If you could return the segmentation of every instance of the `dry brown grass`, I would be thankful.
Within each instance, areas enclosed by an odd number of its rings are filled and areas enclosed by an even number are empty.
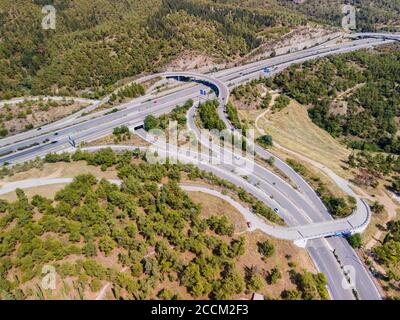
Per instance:
[[[109,179],[117,179],[117,174],[114,169],[109,169],[105,172],[101,171],[99,167],[91,166],[87,165],[85,161],[77,161],[79,162],[63,163],[48,163],[44,164],[43,169],[31,169],[25,172],[18,173],[10,177],[5,177],[2,182],[4,183],[37,178],[72,178],[80,174],[92,174],[100,179],[102,178]]]
[[[306,250],[295,246],[292,242],[275,239],[266,235],[259,231],[245,234],[246,240],[246,253],[241,257],[236,265],[239,270],[244,270],[245,267],[255,267],[261,274],[265,274],[276,266],[282,274],[282,278],[278,280],[276,284],[269,284],[266,282],[264,287],[257,293],[259,293],[270,299],[274,299],[279,298],[283,290],[295,289],[295,286],[290,279],[289,271],[290,269],[288,262],[294,263],[294,267],[297,271],[306,270],[315,273],[317,272],[311,259]],[[257,243],[262,242],[268,240],[275,246],[275,252],[273,256],[264,261],[257,250]],[[253,292],[250,292],[236,297],[250,299]]]
[[[240,257],[236,265],[238,269],[244,272],[245,267],[254,267],[263,274],[275,267],[279,269],[282,274],[282,278],[272,285],[266,282],[264,288],[258,292],[270,298],[279,298],[283,290],[294,289],[295,285],[291,282],[289,274],[290,268],[288,264],[290,262],[294,263],[297,271],[305,270],[316,273],[316,269],[306,250],[295,246],[292,242],[272,238],[259,231],[251,232],[246,232],[246,222],[242,215],[232,206],[228,203],[211,195],[205,194],[201,192],[189,192],[189,195],[195,203],[201,204],[202,208],[202,216],[207,217],[214,215],[226,215],[235,225],[235,232],[246,238],[246,251],[244,255]],[[257,242],[262,242],[266,240],[272,242],[276,250],[274,255],[270,258],[264,261],[257,250]],[[247,292],[233,297],[236,299],[250,299],[253,292]],[[288,260],[287,255],[291,257]]]
[[[131,138],[122,141],[118,141],[114,138],[117,138],[112,134],[106,136],[96,140],[90,142],[85,144],[85,147],[93,146],[97,146],[115,144],[119,145],[138,146],[148,146],[149,144],[148,142],[142,139],[142,138],[135,134],[131,134]]]
[[[55,185],[50,185],[24,189],[24,191],[28,198],[30,199],[35,195],[40,195],[47,198],[53,198],[55,194],[65,186],[65,184],[53,184]],[[18,200],[15,192],[11,192],[3,195],[0,195],[0,199],[6,200],[10,202]]]
[[[240,212],[234,208],[231,204],[221,199],[211,195],[201,192],[188,192],[188,194],[194,203],[201,205],[202,209],[201,213],[204,218],[207,218],[214,215],[224,215],[234,224],[235,228],[235,233],[239,233],[247,230],[246,221]]]
[[[280,145],[295,152],[312,159],[328,167],[345,178],[348,174],[342,167],[347,159],[350,151],[333,138],[329,133],[315,125],[309,118],[306,107],[292,100],[289,106],[278,112],[268,113],[258,121],[258,126],[263,129],[268,134],[272,135],[274,141]],[[254,125],[255,118],[262,112],[240,111],[242,118],[247,120]]]

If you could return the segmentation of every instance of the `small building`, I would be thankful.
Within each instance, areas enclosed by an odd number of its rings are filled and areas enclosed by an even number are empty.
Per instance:
[[[264,296],[261,294],[257,293],[253,293],[252,299],[250,300],[265,300]]]

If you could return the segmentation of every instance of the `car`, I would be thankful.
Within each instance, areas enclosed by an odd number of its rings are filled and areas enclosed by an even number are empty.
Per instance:
[[[53,134],[55,135],[56,136],[60,133],[57,132]]]
[[[279,209],[278,208],[274,208],[274,212],[277,213],[279,213]]]
[[[58,142],[59,141],[55,140],[50,143],[53,144],[54,144]]]
[[[42,129],[40,126],[38,129],[37,127],[37,131],[43,130]]]
[[[251,222],[249,221],[247,221],[247,227],[250,228],[251,228]]]

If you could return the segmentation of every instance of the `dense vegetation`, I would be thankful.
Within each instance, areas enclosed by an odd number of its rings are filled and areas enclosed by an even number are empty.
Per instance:
[[[256,48],[273,37],[277,31],[286,33],[297,26],[306,24],[310,18],[334,25],[341,25],[340,0],[331,1],[309,0],[300,5],[294,5],[292,0],[223,0],[150,0],[146,1],[132,0],[121,1],[103,0],[94,1],[82,0],[73,1],[57,0],[42,1],[3,0],[0,5],[0,32],[3,40],[0,44],[0,99],[31,93],[35,95],[58,92],[67,95],[83,94],[98,97],[110,92],[118,80],[145,72],[154,72],[185,50],[194,50],[226,60],[231,60]],[[360,8],[358,19],[359,29],[372,30],[378,26],[395,25],[399,22],[399,0],[369,1],[355,1]],[[43,16],[41,12],[42,5],[53,4],[57,13],[56,30],[45,30],[40,27]]]
[[[131,133],[128,127],[124,125],[120,126],[113,129],[113,134],[115,137],[114,141],[117,143],[123,141],[129,140],[131,137]]]
[[[385,267],[385,273],[383,279],[387,283],[383,286],[385,290],[392,289],[395,294],[398,293],[400,286],[400,263],[400,220],[395,221],[390,221],[387,225],[387,233],[382,243],[373,248],[373,253],[376,260]]]
[[[2,297],[29,298],[35,293],[30,289],[24,290],[19,287],[39,275],[44,264],[53,263],[62,279],[74,278],[73,286],[83,294],[88,287],[93,291],[98,291],[106,280],[112,283],[115,297],[142,299],[154,297],[156,288],[169,282],[179,281],[190,293],[193,297],[211,296],[218,299],[228,298],[243,291],[245,284],[244,279],[234,266],[234,262],[244,251],[244,243],[242,238],[226,242],[219,236],[231,232],[231,227],[225,225],[228,221],[215,217],[211,219],[203,219],[199,218],[200,210],[178,186],[174,179],[159,189],[156,184],[161,176],[149,176],[150,168],[142,167],[141,169],[132,167],[131,172],[119,173],[125,184],[120,188],[105,181],[97,182],[95,176],[85,175],[76,177],[73,183],[58,192],[53,201],[36,195],[30,202],[21,190],[17,191],[18,201],[12,204],[4,203],[6,210],[2,219],[3,229],[15,220],[17,225],[1,232],[2,243],[0,248],[2,279],[1,283]],[[114,268],[103,266],[96,257],[107,256],[116,253],[120,267],[126,267],[130,272],[122,272]],[[8,273],[18,271],[20,277],[17,281],[7,279]],[[63,261],[67,256],[78,255],[80,259],[70,262]],[[183,252],[190,252],[195,257],[188,260],[183,258]],[[150,248],[155,248],[154,256],[148,254]],[[35,213],[41,218],[32,218]],[[13,252],[17,255],[10,259]],[[48,232],[52,235],[43,237]],[[205,232],[215,229],[213,233]]]
[[[264,274],[250,265],[243,270],[235,268],[235,263],[246,251],[245,237],[234,236],[235,227],[225,216],[213,215],[203,219],[200,214],[201,210],[177,185],[184,173],[191,179],[201,178],[238,191],[239,198],[261,209],[261,204],[253,200],[251,195],[225,182],[190,165],[150,164],[143,162],[133,164],[132,159],[143,156],[138,151],[115,154],[108,148],[92,154],[78,151],[71,157],[67,154],[46,156],[47,162],[84,160],[94,165],[115,166],[122,183],[120,187],[105,180],[97,180],[93,175],[81,175],[76,177],[73,182],[56,193],[53,200],[36,195],[30,201],[22,190],[17,190],[17,199],[14,203],[0,200],[0,298],[5,299],[44,299],[54,294],[40,287],[38,283],[42,276],[42,266],[53,265],[61,282],[56,291],[57,297],[73,297],[83,299],[99,291],[106,283],[110,283],[114,299],[145,299],[157,297],[161,299],[180,299],[179,288],[184,287],[193,298],[228,299],[246,290],[257,291],[268,283],[278,282],[282,275],[277,267]],[[283,292],[282,297],[286,299],[326,299],[325,278],[322,274],[312,274],[306,271],[297,272],[292,264],[292,281],[297,285],[297,289]],[[274,246],[270,241],[258,242],[258,250],[266,260],[275,254]],[[114,264],[104,263],[108,258],[114,259]]]
[[[267,148],[273,146],[273,140],[271,135],[265,135],[258,137],[256,141],[263,146]]]
[[[137,97],[142,96],[145,94],[145,89],[143,85],[134,83],[120,89],[116,92],[112,93],[108,101],[112,104],[116,103],[120,103],[124,101],[124,98],[128,98],[132,99]]]
[[[279,95],[276,99],[273,106],[273,109],[276,110],[280,111],[281,110],[288,106],[290,102],[290,99],[285,95]]]
[[[228,102],[226,106],[226,110],[227,116],[230,121],[234,127],[238,129],[242,129],[243,126],[240,120],[237,109],[233,106],[231,102]]]
[[[258,32],[268,28],[283,25],[289,27],[304,23],[305,19],[294,13],[282,12],[280,7],[272,11],[261,8],[246,8],[220,1],[186,0],[149,0],[145,1],[133,0],[119,1],[105,0],[93,1],[83,0],[71,1],[57,0],[43,1],[3,0],[0,4],[0,32],[2,39],[0,46],[0,99],[31,93],[35,95],[56,92],[67,95],[83,94],[98,97],[112,91],[114,85],[118,80],[145,72],[154,72],[186,49],[199,51],[228,61],[246,53],[259,45],[262,40],[258,36]],[[42,5],[53,4],[56,10],[56,30],[45,30],[41,28],[41,21],[44,16],[41,12]]]
[[[175,107],[170,113],[166,114],[156,117],[152,115],[146,116],[144,123],[144,128],[147,132],[153,129],[159,129],[163,130],[167,129],[171,121],[177,121],[178,128],[182,128],[187,124],[187,119],[186,115],[188,110],[193,106],[193,100],[187,100],[184,105]]]
[[[215,129],[219,131],[222,131],[226,129],[226,126],[222,119],[219,117],[217,109],[219,105],[218,101],[217,100],[213,100],[211,101],[207,101],[199,105],[199,112],[200,118],[203,124],[204,128],[211,130]]]
[[[400,14],[400,0],[354,0],[352,1],[346,1],[356,6],[357,12],[357,29],[361,31],[374,31],[382,29],[385,30],[394,31],[399,30]],[[341,9],[345,1],[339,0],[307,0],[300,5],[296,5],[292,0],[277,0],[278,3],[292,9],[302,13],[315,20],[321,22],[338,26],[341,26],[341,23],[343,15]]]
[[[355,181],[358,185],[376,188],[379,184],[379,179],[387,178],[393,176],[393,181],[392,188],[395,192],[399,192],[400,190],[396,185],[397,176],[400,172],[400,156],[395,156],[390,154],[386,155],[382,153],[373,153],[365,151],[352,153],[349,157],[347,162],[351,168],[356,168],[359,170],[356,174]]]
[[[400,141],[397,136],[398,128],[397,124],[400,102],[400,52],[395,49],[388,48],[377,51],[361,51],[327,58],[294,66],[275,77],[275,84],[279,86],[289,95],[305,105],[310,105],[309,114],[314,123],[323,128],[335,137],[344,137],[351,148],[378,151],[400,154]]]
[[[307,168],[297,161],[292,159],[288,159],[287,162],[296,172],[303,176],[306,180],[314,189],[320,197],[331,214],[335,217],[341,218],[351,215],[356,206],[356,200],[352,197],[349,196],[345,197],[341,197],[334,194],[329,190],[319,177],[313,175]]]
[[[66,98],[61,100],[38,98],[40,99],[26,99],[23,101],[16,103],[6,103],[0,107],[0,138],[15,134],[41,126],[59,119],[85,107],[87,104],[74,101]]]

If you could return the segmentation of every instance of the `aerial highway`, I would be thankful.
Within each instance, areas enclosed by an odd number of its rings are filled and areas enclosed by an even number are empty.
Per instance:
[[[158,109],[159,106],[165,102],[174,106],[181,97],[200,97],[200,90],[203,86],[199,85],[183,89],[183,90],[176,89],[164,92],[158,95],[148,95],[141,97],[122,107],[119,113],[107,114],[108,110],[93,114],[81,117],[77,115],[73,115],[66,120],[44,126],[39,130],[32,130],[19,134],[5,138],[0,140],[0,164],[2,160],[1,155],[13,150],[17,150],[22,147],[31,145],[35,143],[41,143],[48,138],[52,140],[55,138],[52,135],[55,131],[64,128],[70,127],[70,134],[82,129],[75,126],[80,123],[87,122],[96,125],[100,123],[129,115],[146,108]],[[344,53],[367,48],[392,42],[391,40],[371,39],[363,39],[353,41],[349,43],[335,45],[325,48],[309,49],[265,60],[255,62],[245,65],[219,71],[211,74],[205,75],[204,79],[210,79],[210,77],[221,80],[231,88],[261,76],[268,76],[264,71],[265,67],[274,67],[276,72],[296,63],[300,63],[311,59],[315,59],[334,54]],[[141,82],[159,77],[163,74],[155,74],[144,77],[136,81]],[[165,74],[178,76],[177,72]],[[104,103],[108,98],[105,98],[101,101]]]
[[[170,111],[177,105],[191,98],[197,102],[201,98],[199,89],[206,89],[210,84],[214,87],[221,106],[219,113],[222,118],[229,126],[229,122],[224,112],[224,105],[228,101],[230,88],[262,76],[268,76],[265,71],[266,67],[273,68],[273,74],[293,64],[330,55],[353,51],[393,42],[395,38],[390,38],[384,37],[367,37],[347,43],[342,43],[330,46],[313,48],[249,64],[204,75],[181,73],[166,73],[162,76],[176,78],[185,77],[197,80],[198,84],[170,90],[157,95],[147,95],[131,102],[112,114],[103,111],[87,116],[70,116],[67,121],[59,121],[55,124],[50,124],[38,130],[33,130],[0,140],[0,164],[10,163],[11,165],[33,159],[51,152],[59,152],[71,149],[71,139],[77,143],[94,140],[111,133],[114,128],[123,124],[135,128],[139,128],[147,115],[159,115]],[[323,238],[326,234],[324,228],[332,223],[332,218],[312,188],[288,166],[278,158],[276,164],[300,189],[295,190],[286,182],[261,166],[255,165],[255,169],[247,182],[239,174],[233,174],[231,165],[216,166],[212,170],[228,179],[240,180],[253,193],[264,199],[267,204],[282,208],[281,213],[289,226],[298,229],[319,226],[320,236],[308,241],[307,248],[318,269],[327,275],[330,294],[335,299],[355,299],[351,286],[342,285],[344,277],[342,266],[331,252],[334,251],[341,264],[352,267],[355,272],[355,287],[361,299],[380,299],[380,295],[370,275],[344,238]],[[260,156],[266,158],[273,155],[256,145],[256,153]],[[368,215],[368,207],[359,201],[357,210],[364,210]],[[159,74],[146,76],[148,78],[160,76]],[[271,194],[275,200],[271,202]]]

